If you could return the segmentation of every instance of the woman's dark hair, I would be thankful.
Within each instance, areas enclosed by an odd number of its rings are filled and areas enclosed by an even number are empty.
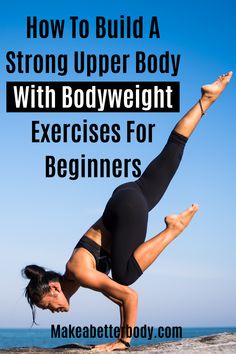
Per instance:
[[[36,316],[36,309],[35,307],[44,295],[50,292],[49,282],[54,281],[60,281],[62,276],[58,273],[53,271],[47,271],[42,267],[35,265],[27,265],[22,271],[22,276],[30,280],[28,284],[25,289],[25,296],[32,310],[33,324],[36,324],[35,320]]]

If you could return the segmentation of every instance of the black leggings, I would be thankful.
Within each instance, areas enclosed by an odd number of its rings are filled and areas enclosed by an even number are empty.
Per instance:
[[[134,182],[125,183],[115,189],[105,208],[102,218],[105,226],[112,234],[111,259],[112,278],[120,284],[129,285],[136,281],[142,274],[142,270],[133,255],[134,250],[145,241],[148,217],[148,212],[158,203],[165,192],[180,163],[187,138],[173,131],[172,132],[163,150],[149,165],[139,179]]]

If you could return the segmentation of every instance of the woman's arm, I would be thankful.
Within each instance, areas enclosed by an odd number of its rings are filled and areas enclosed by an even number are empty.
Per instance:
[[[70,259],[67,263],[66,268],[70,278],[73,278],[75,282],[84,287],[89,288],[102,293],[109,298],[117,303],[121,303],[120,310],[121,308],[121,328],[128,328],[125,326],[132,328],[135,326],[137,314],[138,296],[135,291],[127,286],[122,285],[116,282],[103,273],[96,270],[96,264],[94,258],[87,250],[81,248],[76,250]],[[124,349],[125,345],[118,340],[114,343],[105,345],[107,350],[120,349]],[[120,334],[120,339],[130,343],[131,340],[123,330]]]
[[[122,285],[114,281],[106,275],[98,271],[91,266],[91,264],[87,263],[85,258],[82,263],[80,256],[77,259],[67,263],[67,268],[71,275],[73,274],[73,278],[83,287],[88,288],[101,292],[106,296],[116,303],[120,304],[121,322],[121,329],[127,326],[133,329],[136,323],[137,312],[138,298],[136,291],[132,289],[127,286]],[[118,340],[115,342],[111,343],[100,346],[96,346],[96,349],[106,350],[123,349],[125,348],[125,345]],[[120,338],[126,342],[130,342],[131,340],[123,330],[120,334]],[[78,259],[80,258],[80,262]]]
[[[119,300],[107,295],[104,292],[103,295],[110,299],[113,302],[119,306],[120,312],[120,327],[124,327],[124,310],[122,301]],[[121,337],[121,332],[120,335]]]
[[[135,326],[136,322],[138,301],[138,296],[136,291],[126,286],[120,284],[114,281],[106,275],[98,271],[94,270],[86,270],[86,272],[80,272],[78,279],[81,285],[88,288],[104,293],[108,297],[115,299],[121,302],[121,305],[123,309],[123,324],[125,327],[128,326],[132,328]],[[122,338],[124,340],[130,342],[131,339],[127,337],[127,333],[123,333]]]
[[[116,341],[115,342],[98,345],[97,344],[94,348],[94,350],[115,350],[119,349],[121,350],[126,348],[126,346],[119,341],[121,338],[122,340],[122,335],[121,330],[120,330],[119,340]],[[107,295],[108,294],[103,293],[103,295],[119,306],[120,314],[120,328],[125,328],[124,325],[124,310],[122,301],[119,300]]]

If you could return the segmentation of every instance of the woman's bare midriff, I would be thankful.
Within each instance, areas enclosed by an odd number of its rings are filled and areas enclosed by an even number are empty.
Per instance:
[[[105,227],[101,218],[97,220],[85,234],[88,237],[101,246],[110,254],[111,250],[111,234]]]

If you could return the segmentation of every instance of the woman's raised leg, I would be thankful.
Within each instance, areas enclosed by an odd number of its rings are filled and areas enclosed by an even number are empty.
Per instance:
[[[146,270],[154,261],[172,240],[173,240],[187,227],[195,213],[196,213],[199,207],[195,204],[194,204],[184,212],[177,215],[172,215],[165,218],[166,227],[162,232],[151,239],[143,243],[135,250],[133,254],[142,271]],[[186,138],[189,138],[199,122],[202,116],[205,112],[221,94],[232,77],[232,71],[226,74],[221,76],[213,83],[202,87],[202,97],[187,113],[177,124],[174,129],[175,132]],[[148,180],[149,170],[145,179],[144,180],[143,187],[147,187],[147,193],[150,188],[150,184]]]
[[[199,122],[202,116],[205,112],[219,96],[225,88],[232,76],[232,72],[228,72],[230,73],[220,76],[213,84],[202,86],[202,97],[180,120],[175,127],[162,151],[147,167],[140,178],[136,182],[142,191],[147,203],[149,211],[154,208],[163,196],[178,168],[184,151],[185,144]]]
[[[174,129],[178,133],[188,138],[189,138],[199,122],[201,118],[205,113],[208,109],[220,95],[223,91],[229,82],[231,78],[233,73],[229,71],[229,73],[223,75],[219,77],[216,81],[211,84],[202,86],[202,96],[200,100],[189,110],[177,124]]]

